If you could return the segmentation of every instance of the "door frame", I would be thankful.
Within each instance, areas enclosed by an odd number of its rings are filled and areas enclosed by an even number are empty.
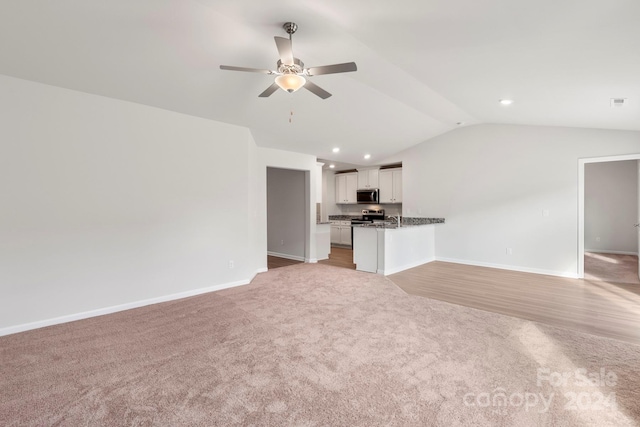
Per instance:
[[[585,251],[584,244],[585,237],[584,239],[585,229],[584,231],[585,217],[585,165],[589,163],[596,163],[620,161],[631,160],[640,160],[640,154],[631,154],[625,155],[599,157],[578,159],[578,258],[577,262],[578,268],[577,274],[580,279],[584,278],[584,256]]]
[[[311,258],[316,255],[311,253],[311,249],[310,238],[312,233],[310,217],[311,213],[310,201],[311,199],[311,181],[310,177],[312,171],[300,169],[276,166],[266,166],[265,171],[265,213],[266,225],[265,230],[267,246],[266,256],[270,255],[268,243],[269,239],[268,201],[269,196],[268,173],[269,169],[285,170],[287,171],[300,172],[304,185],[304,195],[303,200],[298,202],[304,203],[304,243],[303,241],[304,252],[303,256],[293,255],[281,257],[285,258],[302,261],[306,263],[313,262],[318,262]]]

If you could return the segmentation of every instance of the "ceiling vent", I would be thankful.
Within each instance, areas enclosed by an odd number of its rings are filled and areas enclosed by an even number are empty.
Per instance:
[[[610,102],[610,106],[613,107],[623,107],[627,105],[629,103],[628,102],[627,98],[611,98]]]

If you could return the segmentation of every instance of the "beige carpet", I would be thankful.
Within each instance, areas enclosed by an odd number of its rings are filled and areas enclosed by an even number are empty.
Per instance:
[[[614,426],[637,425],[640,418],[640,347],[620,342],[405,294],[384,277],[329,266],[304,264],[276,269],[258,276],[251,285],[177,301],[0,338],[1,383],[0,394],[0,426],[86,425],[321,426],[543,426]],[[576,370],[582,368],[593,384],[586,384]]]

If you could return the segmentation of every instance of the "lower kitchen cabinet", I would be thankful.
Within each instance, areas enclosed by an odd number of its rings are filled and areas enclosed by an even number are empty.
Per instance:
[[[340,226],[338,225],[333,225],[333,223],[332,222],[330,233],[330,240],[331,244],[339,244],[340,242]]]
[[[331,221],[331,227],[330,238],[332,244],[337,244],[342,245],[351,246],[352,242],[351,235],[351,225],[350,221]]]

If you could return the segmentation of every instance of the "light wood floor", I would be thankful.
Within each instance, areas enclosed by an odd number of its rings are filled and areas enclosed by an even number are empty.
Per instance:
[[[355,264],[353,264],[353,252],[351,248],[332,247],[329,259],[319,261],[319,263],[339,267],[351,269],[355,269]],[[302,261],[291,260],[289,259],[272,256],[269,255],[267,268],[272,269],[302,263]]]
[[[637,257],[621,256],[608,256],[587,259],[586,279],[581,280],[440,262],[434,262],[395,274],[387,277],[407,293],[556,326],[640,344],[640,283],[636,274],[631,276],[626,272],[622,274],[596,262],[613,264],[617,261],[629,269],[629,263],[637,262]],[[332,246],[330,258],[318,263],[345,268],[354,269],[352,249]],[[268,256],[268,269],[302,263],[293,260]]]
[[[331,251],[329,255],[329,259],[325,260],[319,261],[319,263],[339,267],[351,269],[355,269],[357,267],[353,262],[353,250],[349,248],[345,248],[332,246]]]
[[[290,259],[284,258],[268,255],[267,258],[267,264],[268,262],[267,268],[270,269],[278,268],[303,263],[303,261],[292,260]]]
[[[585,272],[584,279],[620,283],[635,284],[640,285],[640,280],[638,276],[638,255],[630,255],[586,252],[584,266]]]
[[[407,293],[534,321],[565,328],[640,344],[640,285],[610,282],[603,280],[580,280],[449,263],[437,261],[389,276],[391,280]]]

